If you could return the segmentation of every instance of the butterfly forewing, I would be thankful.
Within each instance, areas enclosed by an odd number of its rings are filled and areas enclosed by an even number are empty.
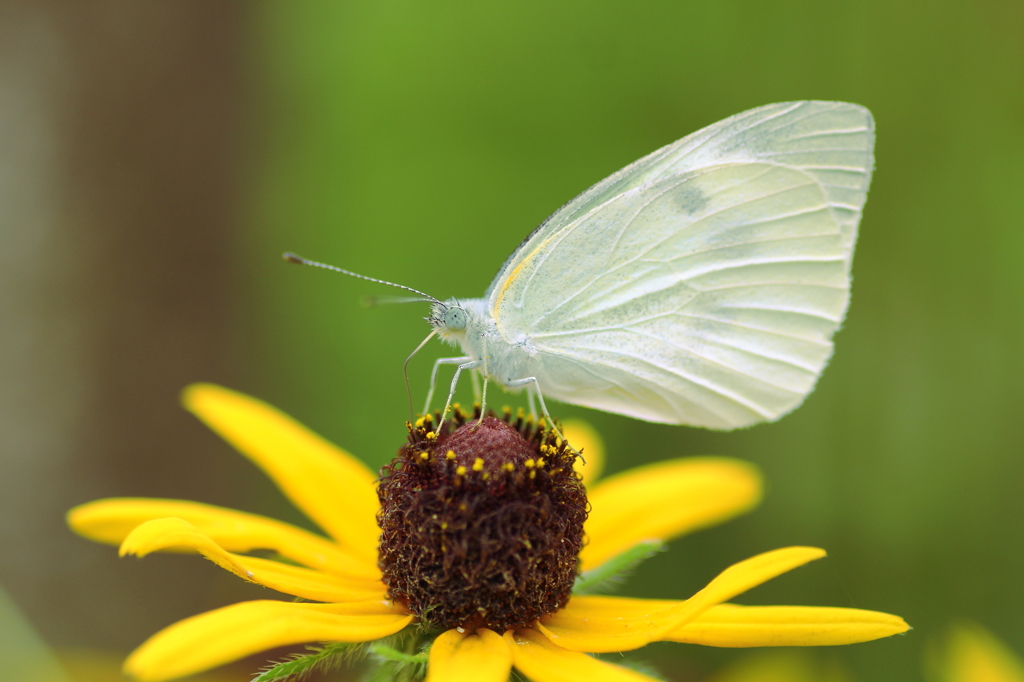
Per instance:
[[[812,389],[832,350],[831,336],[841,323],[848,303],[850,257],[872,167],[873,129],[869,112],[858,106],[840,103],[808,102],[772,105],[732,117],[663,148],[599,183],[552,216],[512,257],[490,290],[489,309],[507,342],[529,341],[538,351],[534,365],[543,393],[565,401],[658,421],[728,429],[777,418],[797,406]]]
[[[493,301],[494,292],[531,248],[592,209],[632,188],[643,186],[663,177],[725,162],[762,160],[804,169],[817,178],[829,194],[851,246],[873,166],[874,129],[870,113],[864,107],[840,102],[805,101],[772,104],[738,114],[714,124],[653,152],[590,187],[553,214],[519,246],[502,267],[487,290],[486,298]]]

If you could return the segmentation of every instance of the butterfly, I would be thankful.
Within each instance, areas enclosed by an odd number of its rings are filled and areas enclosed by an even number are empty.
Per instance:
[[[849,303],[852,254],[873,168],[874,123],[870,111],[858,105],[838,102],[807,101],[771,104],[734,115],[653,152],[585,190],[537,227],[504,263],[482,298],[439,300],[409,288],[432,303],[429,320],[434,335],[462,349],[463,355],[435,362],[427,408],[440,364],[458,365],[445,410],[450,406],[461,371],[474,370],[484,377],[484,403],[488,381],[510,390],[527,389],[548,417],[544,397],[650,421],[729,430],[777,419],[799,406],[814,387],[833,351],[832,337],[843,321]],[[286,254],[286,258],[370,278]]]

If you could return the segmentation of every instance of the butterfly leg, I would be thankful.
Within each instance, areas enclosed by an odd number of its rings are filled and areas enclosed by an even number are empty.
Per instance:
[[[527,393],[529,414],[531,419],[536,422],[537,420],[537,415],[534,396],[534,391],[535,385],[529,385],[527,388]]]
[[[485,374],[483,382],[483,388],[481,400],[481,411],[480,416],[473,428],[474,431],[481,423],[485,415],[487,390],[489,379]],[[471,376],[475,379],[477,374],[474,372]]]
[[[437,374],[440,366],[446,364],[462,364],[473,360],[468,355],[463,357],[445,358],[441,358],[435,361],[431,375],[429,388],[424,409],[422,413],[424,415],[429,414],[430,404],[435,390]]]
[[[484,378],[482,391],[480,416],[476,424],[473,428],[474,431],[481,424],[486,412],[486,402],[487,390],[489,379],[489,374],[487,360],[489,356],[486,353],[477,364],[482,364],[482,370],[480,370]],[[475,372],[473,378],[476,379]]]
[[[506,388],[512,388],[527,387],[528,393],[531,389],[535,392],[541,407],[542,414],[546,421],[555,432],[558,437],[565,441],[565,437],[558,428],[547,409],[536,377],[527,377],[522,379],[512,381],[506,384]]]
[[[468,369],[474,369],[484,364],[479,360],[467,362],[459,364],[455,373],[451,384],[449,396],[436,431],[436,433],[440,434],[444,421],[450,409],[451,405],[457,386],[458,380],[462,371]]]

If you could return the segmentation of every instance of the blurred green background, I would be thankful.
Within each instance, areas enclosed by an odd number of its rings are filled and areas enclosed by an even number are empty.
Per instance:
[[[144,495],[198,499],[305,523],[267,482],[177,407],[177,390],[193,380],[212,380],[261,396],[379,468],[396,452],[407,413],[401,362],[428,331],[425,305],[362,307],[363,296],[392,294],[381,286],[281,262],[285,249],[443,297],[479,297],[507,255],[536,224],[579,191],[656,148],[739,111],[773,102],[811,98],[861,103],[877,117],[876,169],[855,254],[852,307],[823,380],[804,406],[778,423],[727,434],[665,426],[559,405],[553,414],[591,419],[608,440],[610,472],[669,457],[714,453],[744,458],[762,466],[769,486],[763,506],[745,518],[682,540],[643,567],[624,593],[652,597],[686,597],[727,565],[762,551],[794,543],[825,547],[830,557],[746,594],[742,603],[852,606],[898,613],[915,627],[907,636],[821,652],[862,680],[920,680],[923,650],[954,619],[972,617],[1024,653],[1024,460],[1024,165],[1024,5],[1020,2],[588,2],[346,2],[7,4],[0,11],[0,125],[10,134],[1,152],[4,326],[2,461],[0,584],[53,646],[126,650],[172,620],[261,593],[193,557],[161,556],[131,563],[62,529],[65,508],[101,496]],[[653,646],[638,654],[676,681],[702,680],[744,652],[677,646]],[[422,400],[432,359],[451,352],[435,341],[410,363],[414,398]]]

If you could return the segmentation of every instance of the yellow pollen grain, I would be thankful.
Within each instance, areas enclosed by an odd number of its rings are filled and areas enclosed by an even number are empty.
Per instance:
[[[447,460],[454,460],[456,457],[456,453],[452,450],[448,450],[448,451],[445,456]]]
[[[504,464],[503,463],[502,468],[507,471],[511,473],[514,469],[514,465],[510,462],[508,462]]]
[[[484,468],[484,461],[480,458],[476,458],[472,466],[472,470],[479,472]]]
[[[429,459],[429,454],[428,452],[424,452],[420,454],[420,459],[424,461],[430,460]]]
[[[465,475],[467,471],[465,466],[459,465],[461,466],[458,466],[455,473],[458,475]]]
[[[501,409],[503,413],[507,414],[511,414],[511,407],[508,405],[504,405]]]
[[[434,440],[437,438],[437,434],[435,432],[431,431],[427,432],[426,436],[425,436],[427,440]]]
[[[424,425],[425,417],[419,417],[415,422],[415,427],[419,428],[423,426]]]
[[[529,477],[530,479],[534,479],[536,476],[536,470],[531,470],[529,473]]]
[[[482,474],[482,478],[484,481],[489,480],[490,476],[490,474],[486,472]]]
[[[446,530],[448,526],[448,522],[442,522],[441,527],[442,530]]]
[[[546,462],[545,462],[544,458],[540,457],[542,458],[538,458],[536,463],[538,467],[542,467],[544,466]]]
[[[529,459],[524,462],[525,467],[532,469],[536,464],[535,460],[531,459]]]

